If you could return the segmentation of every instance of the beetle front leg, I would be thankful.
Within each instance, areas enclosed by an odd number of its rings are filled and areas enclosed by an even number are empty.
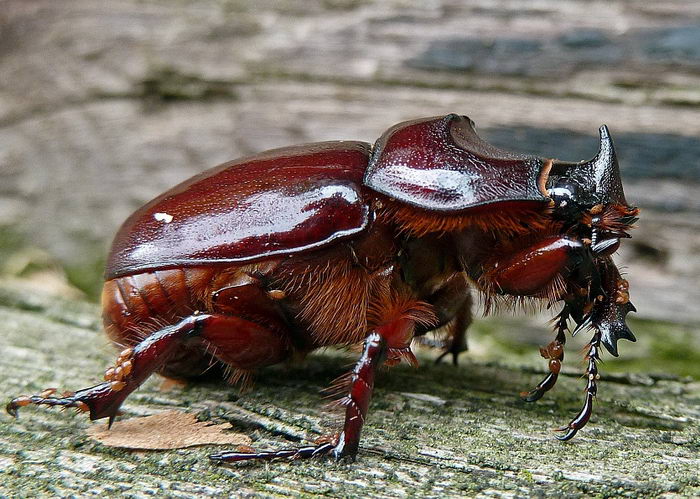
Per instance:
[[[559,299],[566,290],[565,280],[578,268],[585,255],[585,246],[581,241],[565,235],[544,238],[510,255],[487,261],[482,279],[488,293],[504,293],[516,296],[536,296],[554,301]],[[549,373],[533,390],[521,393],[521,397],[528,402],[537,401],[556,384],[564,356],[564,348],[571,310],[567,303],[555,320],[556,337],[550,344],[540,350],[542,357],[548,360]]]
[[[570,272],[578,267],[585,252],[585,245],[577,239],[565,235],[548,237],[538,241],[516,252],[504,256],[499,255],[485,262],[480,280],[487,293],[506,294],[514,296],[532,296],[544,298],[548,298],[553,301],[560,299],[560,295],[564,290],[559,288]]]
[[[599,287],[590,305],[590,313],[582,314],[588,306],[584,306],[578,311],[574,305],[571,312],[578,325],[577,330],[589,326],[593,328],[594,334],[588,348],[586,359],[588,363],[586,372],[587,380],[584,405],[578,414],[565,426],[557,430],[567,432],[556,438],[565,441],[574,437],[578,431],[584,427],[590,418],[592,412],[594,399],[597,394],[597,382],[600,377],[597,364],[600,359],[601,346],[606,348],[611,355],[618,356],[617,343],[619,339],[636,340],[626,324],[626,317],[628,313],[635,310],[633,305],[629,301],[628,286],[611,259],[606,258],[596,263],[597,278],[593,280],[598,282]]]
[[[171,355],[186,339],[196,336],[213,317],[209,315],[204,314],[190,316],[171,326],[166,327],[152,334],[133,347],[122,351],[115,365],[106,370],[103,383],[60,397],[53,397],[54,390],[46,390],[38,395],[17,397],[9,402],[6,407],[7,412],[16,417],[20,408],[29,405],[43,405],[51,407],[74,407],[84,411],[89,411],[91,420],[109,417],[109,427],[113,422],[123,401],[155,371],[165,363]]]
[[[597,393],[597,382],[600,377],[596,363],[600,360],[601,332],[596,330],[589,346],[586,358],[588,364],[586,372],[587,378],[587,384],[585,390],[585,399],[583,407],[577,415],[565,426],[558,428],[557,431],[567,432],[557,437],[559,440],[566,441],[574,437],[578,431],[586,425],[592,413],[593,405],[593,401]]]

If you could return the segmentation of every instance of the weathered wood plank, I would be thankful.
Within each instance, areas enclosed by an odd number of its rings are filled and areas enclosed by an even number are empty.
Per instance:
[[[506,355],[497,363],[470,360],[466,355],[461,367],[432,366],[427,358],[420,370],[398,367],[380,376],[358,462],[350,465],[325,460],[293,463],[283,462],[225,467],[211,466],[205,457],[214,447],[158,452],[131,452],[107,448],[86,438],[86,416],[35,409],[25,410],[17,421],[0,415],[0,495],[96,495],[120,493],[133,498],[154,494],[176,497],[236,495],[324,495],[352,497],[456,496],[486,495],[507,496],[675,495],[688,496],[700,494],[700,384],[674,376],[604,374],[595,415],[587,430],[569,444],[556,441],[549,429],[561,424],[580,407],[581,385],[575,360],[554,392],[534,406],[519,402],[517,392],[536,382],[541,374],[513,366]],[[155,379],[129,398],[124,408],[128,417],[178,407],[215,421],[227,420],[254,438],[259,448],[298,444],[300,438],[313,439],[323,432],[328,416],[321,412],[318,391],[345,368],[349,357],[333,353],[311,357],[304,366],[271,368],[260,373],[254,391],[241,396],[232,388],[216,383],[192,385],[181,392],[159,393]],[[6,283],[0,287],[2,398],[51,386],[74,389],[94,382],[113,356],[97,329],[98,311],[94,306],[31,293]],[[477,358],[485,343],[476,337]]]
[[[182,2],[154,0],[0,0],[0,273],[14,274],[60,261],[74,282],[97,284],[106,247],[117,226],[137,206],[186,177],[231,158],[287,144],[344,138],[374,141],[385,128],[403,119],[454,112],[471,115],[489,139],[504,147],[574,160],[593,155],[597,125],[610,125],[621,155],[628,197],[643,208],[641,225],[621,254],[641,318],[670,320],[691,327],[638,320],[632,325],[641,341],[623,346],[623,358],[606,362],[596,416],[584,434],[569,444],[556,443],[547,429],[561,424],[579,408],[581,383],[574,354],[568,356],[566,375],[552,395],[534,406],[520,404],[516,393],[537,381],[542,364],[534,346],[549,341],[539,323],[498,321],[481,324],[461,368],[427,365],[417,372],[401,366],[380,378],[360,461],[353,465],[321,462],[214,468],[206,460],[207,449],[136,454],[107,448],[86,439],[84,418],[30,409],[18,422],[0,415],[0,496],[105,494],[190,496],[309,494],[362,497],[498,495],[699,495],[700,386],[664,372],[698,375],[697,305],[700,301],[700,242],[697,222],[700,157],[700,3],[690,0],[657,2],[520,0],[406,2],[402,0],[201,0]],[[7,397],[52,385],[73,389],[94,382],[113,356],[99,330],[98,310],[93,305],[36,295],[5,284],[0,286],[0,395]],[[197,385],[180,392],[160,393],[154,380],[127,401],[127,416],[176,407],[239,425],[266,448],[317,436],[324,430],[317,392],[339,373],[350,358],[333,353],[312,358],[305,366],[261,372],[256,390],[241,397],[223,384]],[[623,375],[625,369],[657,375]]]

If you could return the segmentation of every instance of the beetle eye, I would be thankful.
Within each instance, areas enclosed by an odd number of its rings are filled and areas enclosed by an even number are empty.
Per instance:
[[[549,192],[549,196],[554,202],[556,207],[561,208],[566,208],[575,203],[576,203],[576,198],[577,190],[573,184],[560,184],[548,190]]]
[[[567,178],[562,178],[549,189],[549,196],[554,204],[554,211],[556,217],[570,222],[574,222],[579,219],[582,213],[581,198],[582,189],[578,184]]]

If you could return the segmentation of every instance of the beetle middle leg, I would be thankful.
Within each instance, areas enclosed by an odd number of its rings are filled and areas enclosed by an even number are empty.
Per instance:
[[[470,290],[470,286],[465,273],[461,272],[455,272],[441,283],[440,287],[434,291],[426,300],[432,305],[437,316],[437,326],[417,326],[416,334],[421,344],[442,349],[444,351],[435,359],[436,364],[440,363],[445,356],[451,355],[453,365],[457,366],[459,354],[468,349],[467,342],[467,331],[472,322],[473,316],[472,311],[473,301]],[[437,329],[443,328],[446,333],[443,338],[427,339],[423,334],[433,327]]]
[[[453,320],[447,326],[448,330],[448,334],[443,347],[443,352],[436,358],[435,363],[440,363],[442,359],[450,355],[454,366],[458,366],[458,358],[461,352],[468,350],[467,335],[468,328],[472,321],[471,296],[469,298],[462,308],[457,313]]]
[[[278,458],[302,459],[330,454],[337,459],[345,457],[355,458],[359,448],[360,434],[366,418],[373,390],[376,371],[385,362],[391,366],[403,358],[411,362],[416,360],[410,350],[410,341],[417,324],[424,325],[435,322],[435,317],[430,309],[424,304],[414,302],[415,307],[389,308],[392,319],[375,328],[365,339],[362,353],[351,374],[346,395],[338,403],[345,408],[345,419],[342,431],[336,436],[317,445],[276,451],[248,452],[229,451],[210,455],[210,459],[219,462],[234,462],[258,459],[268,460]]]
[[[387,353],[386,342],[379,332],[373,332],[365,340],[362,354],[352,372],[352,378],[348,395],[340,402],[346,409],[344,429],[339,435],[317,445],[275,451],[247,452],[228,451],[210,455],[210,460],[222,462],[234,462],[255,459],[293,458],[291,459],[309,458],[331,453],[338,459],[345,456],[354,457],[358,451],[360,432],[366,416],[374,385],[375,372],[385,359]]]

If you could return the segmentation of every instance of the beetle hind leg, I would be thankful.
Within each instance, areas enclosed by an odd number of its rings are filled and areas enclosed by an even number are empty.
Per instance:
[[[20,408],[30,405],[44,405],[52,407],[71,408],[75,408],[82,412],[89,411],[89,406],[77,398],[74,392],[65,392],[62,397],[52,397],[53,393],[55,393],[55,389],[51,388],[45,390],[39,394],[30,396],[20,396],[13,399],[6,405],[6,411],[14,417],[17,417]]]
[[[118,407],[131,390],[123,391],[127,386],[134,364],[134,348],[127,348],[121,352],[114,366],[107,369],[104,375],[105,382],[76,392],[65,392],[59,397],[54,396],[56,389],[47,389],[36,395],[16,397],[7,404],[6,411],[16,418],[20,408],[29,405],[42,405],[50,407],[75,408],[82,412],[89,412],[92,420],[108,416],[110,427],[118,411]]]
[[[118,413],[119,408],[128,395],[141,385],[153,372],[160,368],[185,340],[198,335],[214,316],[203,314],[189,316],[174,325],[166,327],[152,334],[133,347],[122,351],[115,365],[106,370],[103,383],[55,398],[52,390],[46,390],[38,395],[17,397],[9,402],[6,407],[7,412],[17,417],[19,408],[30,405],[40,405],[52,407],[74,407],[84,411],[89,411],[91,420],[108,417],[110,427]]]

